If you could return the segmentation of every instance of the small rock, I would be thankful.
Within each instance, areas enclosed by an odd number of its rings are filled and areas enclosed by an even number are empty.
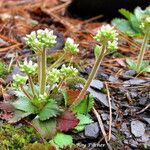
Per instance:
[[[132,134],[136,137],[140,137],[144,135],[145,131],[145,128],[144,123],[140,122],[142,121],[135,120],[137,121],[132,121],[131,124],[131,130]]]
[[[136,98],[138,96],[138,92],[136,91],[131,91],[130,94],[132,98]]]
[[[146,134],[136,140],[139,142],[144,143],[145,143],[149,141],[150,139],[150,135]]]
[[[149,125],[150,123],[150,118],[143,117],[143,121],[144,119]]]
[[[131,79],[129,80],[124,82],[124,84],[135,85],[137,85],[142,84],[146,82],[146,80],[138,79]]]
[[[83,132],[79,133],[73,135],[73,139],[76,141],[79,141],[87,139],[84,134]]]
[[[143,97],[139,99],[139,103],[140,105],[144,105],[145,106],[147,102],[148,98],[147,97]]]
[[[109,119],[109,115],[106,113],[102,113],[101,116],[103,121],[105,121]]]
[[[95,99],[99,104],[103,104],[108,107],[109,107],[107,96],[107,95],[100,92],[98,92],[91,88],[88,88],[88,92],[89,91],[92,96],[93,94],[93,96]],[[116,107],[114,103],[112,103],[112,109],[116,109]]]
[[[98,74],[97,76],[100,80],[104,81],[108,80],[109,76],[107,74],[101,73],[102,74]]]
[[[116,82],[118,79],[118,77],[110,76],[108,79],[108,81],[112,82]]]
[[[124,144],[128,144],[128,140],[124,140],[123,142]]]
[[[125,72],[122,76],[124,79],[129,79],[135,75],[137,73],[133,70],[129,70]]]
[[[125,132],[125,131],[129,131],[126,123],[122,123],[120,131]]]
[[[129,140],[129,145],[133,148],[137,148],[138,146],[138,142],[132,139]]]
[[[98,123],[96,122],[97,123],[93,123],[86,126],[85,129],[84,135],[89,138],[92,139],[96,139],[99,135],[100,131]]]
[[[99,90],[101,90],[104,86],[103,82],[102,82],[99,80],[92,80],[91,84],[89,85],[93,88]]]

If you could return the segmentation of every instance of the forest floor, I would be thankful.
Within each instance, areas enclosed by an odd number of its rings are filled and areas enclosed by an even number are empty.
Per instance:
[[[148,74],[137,76],[133,70],[128,70],[125,62],[126,58],[131,58],[135,60],[140,49],[140,44],[135,42],[135,40],[118,31],[119,33],[119,47],[117,52],[107,55],[102,63],[96,78],[92,83],[89,91],[95,98],[95,107],[98,112],[103,124],[105,132],[108,136],[107,141],[113,149],[118,150],[143,149],[150,146],[150,75]],[[54,30],[59,37],[58,42],[55,48],[49,51],[49,57],[53,56],[55,58],[62,50],[66,37],[70,37],[80,44],[79,48],[80,50],[78,55],[74,60],[83,70],[82,74],[86,77],[88,76],[94,63],[94,52],[93,54],[94,42],[93,37],[97,31],[102,25],[108,23],[96,21],[102,16],[98,16],[85,20],[81,20],[78,18],[71,17],[66,11],[67,6],[70,4],[70,0],[14,0],[16,1],[10,0],[6,1],[2,0],[0,2],[0,59],[9,64],[15,65],[16,62],[22,60],[26,57],[33,55],[26,46],[23,39],[24,36],[34,30],[48,28]],[[91,149],[102,149],[103,145],[100,144],[105,144],[103,136],[99,128],[98,134],[92,135],[91,131],[85,131],[89,133],[88,138],[84,133],[80,133],[74,136],[74,140],[81,148],[85,145]],[[0,80],[0,86],[5,86],[9,84],[12,79],[9,75]],[[145,58],[146,60],[150,60],[150,51],[146,51]],[[7,116],[1,114],[1,119],[7,120]],[[93,148],[88,145],[89,143],[98,144]],[[4,93],[2,91],[0,96],[2,101],[4,97]],[[92,128],[97,128],[98,124],[92,124]],[[95,122],[97,122],[97,118],[93,115]]]

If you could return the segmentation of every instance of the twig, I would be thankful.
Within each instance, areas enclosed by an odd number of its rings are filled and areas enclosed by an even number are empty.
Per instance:
[[[71,0],[68,1],[62,4],[55,7],[50,8],[49,11],[50,12],[55,12],[62,9],[67,7],[71,2]]]
[[[107,140],[107,135],[105,131],[103,123],[101,117],[98,113],[96,109],[95,110],[94,106],[92,110],[96,117],[98,121],[100,127],[105,140],[107,146],[109,150],[113,150],[112,149],[110,145]]]
[[[18,47],[22,45],[23,44],[19,43],[17,44],[3,48],[0,48],[0,52],[5,52],[10,50],[11,49]]]
[[[109,129],[108,142],[111,138],[111,133],[112,119],[112,110],[111,101],[110,92],[108,86],[108,85],[109,84],[105,83],[107,94],[109,107]]]
[[[147,109],[150,107],[150,102],[148,105],[138,112],[135,113],[138,114],[142,113]]]

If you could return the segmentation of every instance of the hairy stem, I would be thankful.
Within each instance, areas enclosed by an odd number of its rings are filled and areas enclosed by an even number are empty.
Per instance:
[[[65,57],[66,55],[66,53],[65,53],[56,61],[54,61],[56,62],[52,64],[49,69],[50,70],[53,68],[57,67]]]
[[[39,80],[40,94],[44,95],[43,94],[45,93],[46,85],[46,73],[47,69],[46,54],[46,49],[42,49],[44,50],[40,53],[42,54],[38,54],[38,66],[39,64],[38,68],[39,66],[38,71],[38,78]]]
[[[92,70],[84,86],[79,95],[72,105],[71,104],[71,108],[73,108],[78,105],[81,101],[86,92],[92,81],[95,77],[101,63],[105,55],[106,48],[104,45],[100,54],[96,60],[96,61]]]
[[[32,96],[27,92],[26,91],[22,85],[20,87],[21,90],[26,96],[29,100],[32,100]]]
[[[136,68],[137,72],[140,72],[141,67],[144,56],[146,49],[147,44],[149,39],[150,31],[147,31],[144,37],[143,43],[138,57],[137,64],[137,70]]]
[[[36,95],[34,87],[34,84],[31,76],[29,74],[28,76],[28,80],[33,94],[33,96],[37,96]]]

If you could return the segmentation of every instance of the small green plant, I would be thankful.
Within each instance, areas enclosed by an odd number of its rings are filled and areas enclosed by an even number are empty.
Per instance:
[[[141,49],[138,56],[137,62],[133,62],[135,61],[129,59],[126,61],[128,65],[129,68],[136,71],[139,74],[148,72],[146,73],[149,73],[150,71],[150,62],[148,61],[144,61],[143,58],[144,60],[144,56],[148,43],[148,42],[150,38],[150,17],[144,17],[142,20],[141,27],[143,30],[145,34],[144,39],[142,44]]]
[[[102,26],[100,30],[98,32],[94,38],[97,42],[101,44],[101,46],[97,45],[96,46],[94,50],[95,55],[96,59],[95,63],[91,72],[82,90],[79,95],[71,106],[71,108],[73,108],[79,105],[81,102],[83,98],[86,93],[87,89],[89,88],[90,84],[95,77],[95,76],[102,61],[105,56],[106,55],[112,50],[113,50],[117,49],[118,41],[118,37],[117,39],[118,34],[114,29],[114,28],[109,25],[105,25],[107,26]]]
[[[29,62],[27,59],[22,63],[19,64],[20,69],[24,75],[19,74],[13,75],[13,87],[16,92],[17,100],[11,103],[15,110],[13,117],[9,121],[10,123],[14,123],[24,118],[28,118],[31,122],[35,129],[39,132],[43,139],[51,139],[50,142],[56,145],[56,147],[62,148],[68,145],[72,145],[72,136],[64,133],[70,130],[73,132],[78,132],[84,130],[86,125],[93,122],[88,114],[91,110],[94,104],[94,98],[90,95],[86,93],[88,87],[95,76],[100,65],[104,57],[112,50],[116,49],[118,43],[117,34],[115,30],[111,26],[107,25],[108,26],[102,26],[101,30],[97,34],[94,38],[98,43],[95,49],[95,53],[96,61],[92,71],[87,81],[79,76],[79,71],[73,66],[69,62],[69,65],[61,64],[67,54],[75,56],[79,50],[78,48],[78,44],[75,44],[73,39],[67,38],[64,48],[64,54],[53,64],[48,68],[47,65],[46,48],[53,47],[56,43],[56,37],[53,33],[53,31],[49,31],[48,29],[35,31],[25,37],[26,43],[33,49],[37,56],[37,62],[33,63],[31,60]],[[85,83],[85,87],[81,90],[70,89],[72,86],[71,81],[74,85],[80,83]],[[36,83],[33,79],[34,76],[38,76],[38,82]],[[31,120],[29,116],[32,114],[33,119]]]
[[[1,61],[0,62],[0,77],[5,76],[3,75],[7,74],[8,70],[7,72],[7,65]]]
[[[150,7],[148,7],[144,10],[143,11],[140,7],[136,7],[138,8],[135,8],[134,13],[132,13],[125,9],[120,9],[119,12],[127,19],[124,19],[116,18],[112,20],[112,24],[115,26],[121,31],[131,37],[135,37],[140,36],[145,34],[144,28],[143,30],[140,26],[143,20],[142,19],[143,17],[148,16],[150,17]]]

